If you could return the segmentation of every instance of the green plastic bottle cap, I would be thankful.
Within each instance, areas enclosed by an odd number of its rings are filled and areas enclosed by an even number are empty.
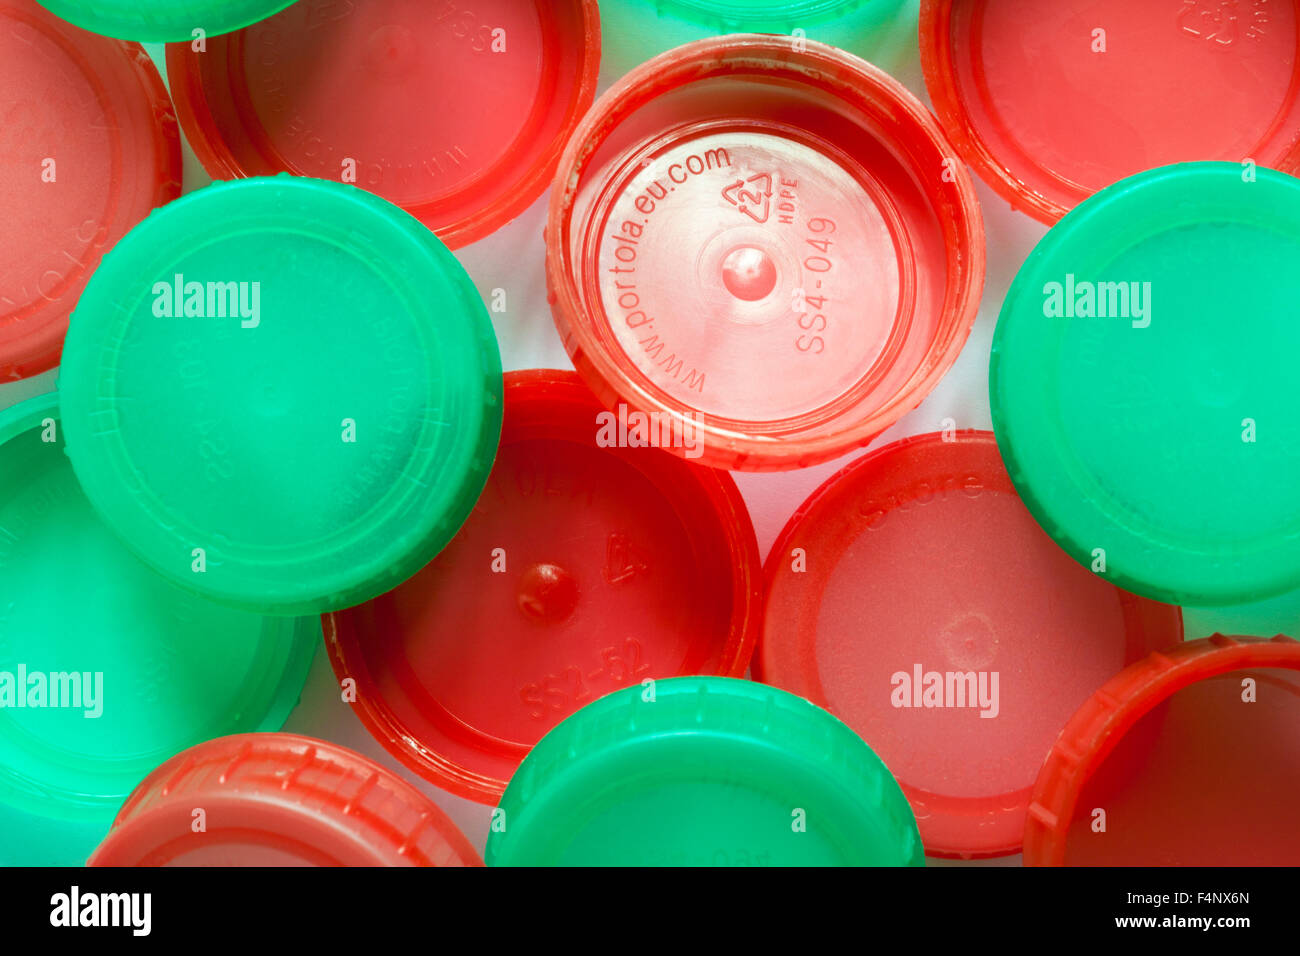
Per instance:
[[[101,35],[146,42],[192,41],[196,38],[195,30],[202,30],[204,36],[213,36],[233,31],[268,17],[288,7],[297,0],[37,0],[48,10],[74,25]]]
[[[353,186],[279,176],[215,184],[158,210],[124,238],[93,276],[72,319],[64,350],[62,407],[72,465],[94,507],[135,553],[176,583],[223,603],[273,614],[309,614],[353,606],[389,590],[426,564],[457,531],[484,486],[500,435],[502,368],[487,311],[465,272],[434,235],[397,207]]]
[[[1127,590],[1172,603],[1215,606],[1264,599],[1300,585],[1300,378],[1295,374],[1300,347],[1300,269],[1300,180],[1255,165],[1206,162],[1161,167],[1121,181],[1082,203],[1049,232],[1022,267],[1005,300],[994,338],[990,376],[993,425],[1010,475],[1037,521],[1077,560]]]
[[[665,6],[701,20],[716,21],[725,26],[744,26],[754,30],[764,26],[775,28],[780,25],[797,25],[801,23],[811,23],[847,13],[861,6],[870,0],[666,0]]]
[[[678,677],[629,687],[597,700],[560,723],[538,743],[509,784],[499,807],[505,826],[490,833],[486,856],[489,865],[738,865],[923,865],[923,852],[913,813],[889,770],[852,729],[804,699],[763,684],[723,677]]]
[[[299,697],[320,632],[317,619],[265,617],[216,605],[172,585],[132,556],[93,512],[64,454],[56,395],[45,395],[0,412],[0,865],[79,865],[106,833],[122,800],[156,765],[181,750],[217,735],[279,729]]]

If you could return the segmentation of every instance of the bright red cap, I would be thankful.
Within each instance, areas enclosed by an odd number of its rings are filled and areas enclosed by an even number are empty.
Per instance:
[[[1014,491],[991,432],[965,431],[912,437],[871,452],[829,479],[794,515],[769,555],[766,618],[753,670],[758,678],[797,693],[828,709],[856,730],[890,767],[913,806],[927,854],[963,858],[1013,854],[1020,846],[1033,778],[1062,723],[1089,694],[1128,663],[1181,639],[1181,611],[1127,593],[1078,565],[1042,531]]]
[[[1158,3],[1138,0],[923,0],[920,18],[920,45],[926,84],[941,122],[960,153],[1011,205],[1050,225],[1093,192],[1140,171],[1177,162],[1211,160],[1258,164],[1294,174],[1300,170],[1300,43],[1300,0],[1226,4],[1211,0]]]
[[[574,363],[608,408],[622,401],[634,409],[673,416],[700,428],[706,465],[745,470],[790,469],[833,458],[865,443],[918,404],[957,357],[977,312],[984,272],[984,232],[972,182],[932,116],[899,82],[844,51],[798,38],[739,34],[701,41],[667,52],[634,70],[604,95],[580,125],[560,162],[547,229],[547,262],[555,320]]]
[[[189,43],[170,44],[167,53],[168,71],[182,124],[203,166],[216,178],[248,177],[283,172],[354,183],[408,210],[454,249],[481,238],[521,213],[544,192],[566,139],[594,97],[600,54],[599,19],[596,0],[480,0],[471,6],[415,0],[371,0],[343,5],[334,0],[301,0],[279,14],[237,32],[207,39],[206,52],[196,52]]]
[[[1024,832],[1025,865],[1259,866],[1296,864],[1300,859],[1300,826],[1297,822],[1297,796],[1300,792],[1300,643],[1284,636],[1268,639],[1216,636],[1152,654],[1127,668],[1094,694],[1068,722],[1046,758],[1034,789]]]
[[[89,866],[478,866],[482,861],[467,839],[435,804],[409,784],[367,758],[334,744],[289,733],[242,734],[213,740],[184,751],[152,772],[125,802],[110,833],[89,860]]]
[[[49,14],[32,0],[0,0],[0,160],[5,170],[0,179],[0,244],[6,255],[0,271],[0,383],[37,374],[57,365],[70,314],[101,256],[152,209],[180,194],[181,158],[178,133],[170,101],[154,66],[140,46],[87,33]]]
[[[505,416],[500,452],[486,489],[458,537],[427,567],[388,595],[325,619],[326,644],[338,679],[356,679],[356,712],[378,740],[413,770],[461,796],[494,803],[521,760],[541,736],[582,705],[628,684],[683,675],[743,676],[756,638],[761,604],[760,558],[747,510],[729,474],[693,465],[656,448],[622,447],[638,420],[604,411],[574,373],[543,370],[506,373]]]

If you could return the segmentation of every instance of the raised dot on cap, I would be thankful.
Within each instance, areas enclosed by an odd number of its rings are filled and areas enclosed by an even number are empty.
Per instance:
[[[55,18],[31,0],[0,0],[0,209],[0,248],[5,249],[5,267],[0,272],[0,383],[37,374],[57,365],[69,316],[85,284],[105,252],[152,209],[180,194],[181,154],[175,119],[167,93],[151,61],[141,47],[84,33]]]
[[[983,284],[985,236],[972,182],[926,108],[895,80],[854,56],[819,43],[772,36],[736,35],[694,42],[655,57],[616,83],[584,119],[559,164],[547,229],[547,265],[555,321],[575,366],[609,409],[622,402],[638,412],[688,419],[698,426],[704,464],[731,469],[772,470],[804,467],[862,446],[918,404],[955,360],[973,323]]]
[[[645,429],[602,409],[574,372],[534,370],[506,373],[504,429],[494,469],[477,504],[456,539],[429,565],[391,593],[325,619],[326,643],[337,677],[357,681],[356,714],[387,749],[428,780],[470,799],[494,803],[530,747],[560,720],[590,700],[629,684],[689,674],[744,675],[760,623],[762,568],[748,512],[730,475],[688,463],[657,447],[627,447],[645,440],[693,439],[689,433]]]
[[[1300,261],[1300,180],[1269,169],[1246,171],[1236,163],[1184,163],[1149,171],[1114,184],[1079,205],[1044,237],[1011,283],[994,334],[990,367],[991,418],[1008,470],[1027,506],[1052,537],[1081,564],[1102,568],[1107,578],[1128,590],[1173,603],[1207,607],[1259,601],[1300,587],[1300,416],[1300,381],[1294,373],[1300,338],[1294,307],[1300,299],[1300,272],[1286,264]]]
[[[366,758],[335,744],[290,733],[228,736],[196,746],[159,766],[126,801],[111,832],[91,857],[89,866],[482,866],[481,860],[469,842],[437,805],[398,776]]]
[[[465,271],[437,238],[402,210],[356,187],[286,175],[214,184],[156,211],[112,250],[88,285],[71,323],[60,380],[69,456],[91,503],[134,552],[177,584],[224,603],[275,614],[317,614],[365,601],[392,588],[429,561],[453,537],[483,487],[495,453],[501,418],[501,362],[487,310]]]
[[[201,162],[214,178],[233,178],[287,172],[353,183],[403,207],[454,248],[481,238],[523,212],[545,190],[566,139],[593,99],[600,56],[599,16],[595,0],[480,0],[471,6],[401,0],[371,0],[343,5],[327,0],[301,0],[282,13],[238,33],[209,41],[206,52],[195,52],[188,43],[168,47],[168,69],[180,121]]]
[[[297,700],[321,634],[317,619],[266,617],[217,605],[169,582],[136,559],[94,512],[76,480],[64,450],[56,395],[44,395],[0,412],[0,728],[0,865],[81,865],[107,831],[122,800],[160,761],[213,735],[279,729]]]
[[[196,41],[235,30],[276,13],[292,4],[296,0],[39,0],[42,5],[65,20],[85,30],[112,37],[145,42]]]
[[[923,866],[922,848],[910,808],[886,766],[851,729],[812,703],[773,687],[724,677],[678,677],[623,689],[589,704],[553,728],[529,754],[506,790],[498,810],[506,825],[489,834],[486,859],[492,866]]]
[[[1104,686],[1069,720],[1047,757],[1035,784],[1024,837],[1025,865],[1116,866],[1294,866],[1300,857],[1300,828],[1296,824],[1296,794],[1300,792],[1300,643],[1281,635],[1271,639],[1217,636],[1187,643],[1136,662]]]
[[[956,431],[911,437],[876,450],[831,477],[800,507],[776,542],[768,558],[765,624],[753,665],[755,677],[806,697],[837,715],[862,736],[890,767],[912,806],[928,854],[969,859],[1010,854],[1019,850],[1030,789],[1045,753],[1068,715],[1107,679],[1148,652],[1182,640],[1181,611],[1128,594],[1074,563],[1038,526],[1017,497],[990,432]]]
[[[937,114],[959,152],[1005,200],[1048,225],[1095,191],[1145,169],[1183,161],[1222,160],[1300,172],[1300,2],[1292,0],[1234,4],[1188,1],[1167,4],[1126,0],[1055,0],[1049,4],[1011,0],[922,0],[920,38],[925,81]]]

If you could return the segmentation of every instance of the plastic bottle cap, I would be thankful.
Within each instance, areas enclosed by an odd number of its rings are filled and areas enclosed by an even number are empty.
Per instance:
[[[1120,0],[1064,0],[1030,5],[1020,0],[922,0],[920,22],[921,57],[926,83],[938,116],[960,153],[998,193],[1015,207],[1050,225],[1093,192],[1144,169],[1189,160],[1249,161],[1291,172],[1300,171],[1300,61],[1297,37],[1300,4],[1295,0],[1235,5],[1187,2],[1180,5]]]
[[[923,865],[923,854],[912,813],[887,768],[862,740],[835,718],[801,698],[757,683],[718,677],[680,677],[620,690],[584,707],[545,736],[523,763],[500,802],[508,826],[490,833],[486,855],[489,865],[703,866]]]
[[[0,413],[0,834],[0,864],[80,865],[103,835],[126,794],[159,762],[191,744],[218,734],[279,728],[298,698],[321,630],[314,619],[267,618],[215,605],[174,586],[135,559],[92,511],[64,454],[56,395],[42,395]],[[32,824],[49,831],[32,838]]]
[[[491,466],[501,423],[501,364],[486,309],[463,269],[434,236],[398,209],[360,189],[322,181],[285,176],[215,184],[156,211],[109,254],[87,287],[71,323],[64,354],[62,403],[72,464],[94,506],[137,554],[183,586],[230,604],[281,614],[317,613],[359,603],[392,588],[421,567],[454,535],[475,501]]]
[[[1300,261],[1300,181],[1264,168],[1246,175],[1238,164],[1196,162],[1153,170],[1114,185],[1078,207],[1043,239],[1013,281],[995,331],[990,372],[993,425],[1011,476],[1034,516],[1070,554],[1124,588],[1172,603],[1214,605],[1260,600],[1300,586],[1300,417],[1300,382],[1294,373],[1300,330],[1293,314],[1300,295],[1300,272],[1280,265]]]
[[[229,37],[209,41],[207,52],[195,52],[188,43],[169,46],[166,60],[180,120],[197,155],[211,176],[224,179],[287,172],[358,184],[405,208],[454,248],[479,239],[523,212],[546,189],[565,141],[593,100],[600,57],[599,17],[595,0],[479,0],[470,8],[463,4],[377,0],[342,5],[333,0],[302,0],[283,13]]]
[[[1261,602],[1218,607],[1184,607],[1184,638],[1189,640],[1224,634],[1267,636],[1279,634],[1300,635],[1300,589]]]
[[[68,316],[101,255],[154,207],[179,196],[181,169],[179,138],[169,99],[155,68],[141,47],[85,34],[49,15],[31,0],[0,0],[0,148],[6,174],[0,177],[0,248],[5,249],[5,265],[0,271],[0,383],[37,374],[57,365]]]
[[[672,416],[700,429],[706,465],[749,470],[793,468],[834,457],[862,444],[916,406],[954,360],[973,323],[983,282],[984,254],[982,223],[969,176],[951,161],[943,133],[922,105],[894,79],[847,53],[814,42],[750,35],[703,40],[670,51],[636,69],[607,92],[580,126],[560,163],[547,229],[548,271],[557,326],[579,371],[609,408],[621,400],[636,410]]]
[[[506,374],[504,430],[497,461],[484,493],[459,535],[429,566],[388,595],[325,619],[326,642],[337,676],[357,681],[356,711],[375,737],[400,760],[438,785],[471,799],[494,803],[530,747],[563,717],[616,687],[686,674],[744,675],[758,633],[762,595],[760,556],[744,503],[729,474],[694,466],[657,448],[617,447],[620,426],[573,373],[538,370]]]
[[[1187,643],[1134,664],[1101,688],[1071,719],[1052,748],[1035,785],[1024,839],[1025,865],[1293,866],[1300,855],[1300,827],[1296,827],[1295,798],[1300,786],[1300,643],[1282,636],[1269,640],[1219,636]]]
[[[827,480],[794,515],[769,554],[766,620],[754,666],[755,677],[802,695],[847,721],[891,767],[911,803],[929,855],[970,858],[1014,853],[1020,847],[1029,792],[1044,753],[1067,717],[1098,685],[1147,652],[1181,640],[1180,609],[1142,600],[1079,568],[1039,529],[1016,495],[989,432],[965,431],[912,437],[874,451]]]
[[[107,36],[147,42],[192,41],[196,39],[194,31],[201,30],[206,38],[232,31],[269,16],[292,4],[295,0],[40,0],[41,4],[60,17],[86,30]]]
[[[732,27],[743,26],[755,29],[820,21],[844,14],[862,6],[865,0],[658,0],[665,6],[698,19],[715,21],[721,26]]]
[[[482,866],[478,854],[442,810],[415,788],[373,761],[338,745],[298,735],[278,733],[237,735],[200,744],[157,768],[125,802],[111,832],[88,862],[95,866]],[[195,833],[193,808],[203,807],[206,829]]]

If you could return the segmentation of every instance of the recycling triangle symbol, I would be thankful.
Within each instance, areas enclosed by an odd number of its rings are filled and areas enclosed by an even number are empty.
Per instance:
[[[739,211],[760,224],[766,223],[769,217],[773,192],[771,174],[757,174],[746,180],[739,180],[723,189],[722,194],[730,203],[738,207]]]

